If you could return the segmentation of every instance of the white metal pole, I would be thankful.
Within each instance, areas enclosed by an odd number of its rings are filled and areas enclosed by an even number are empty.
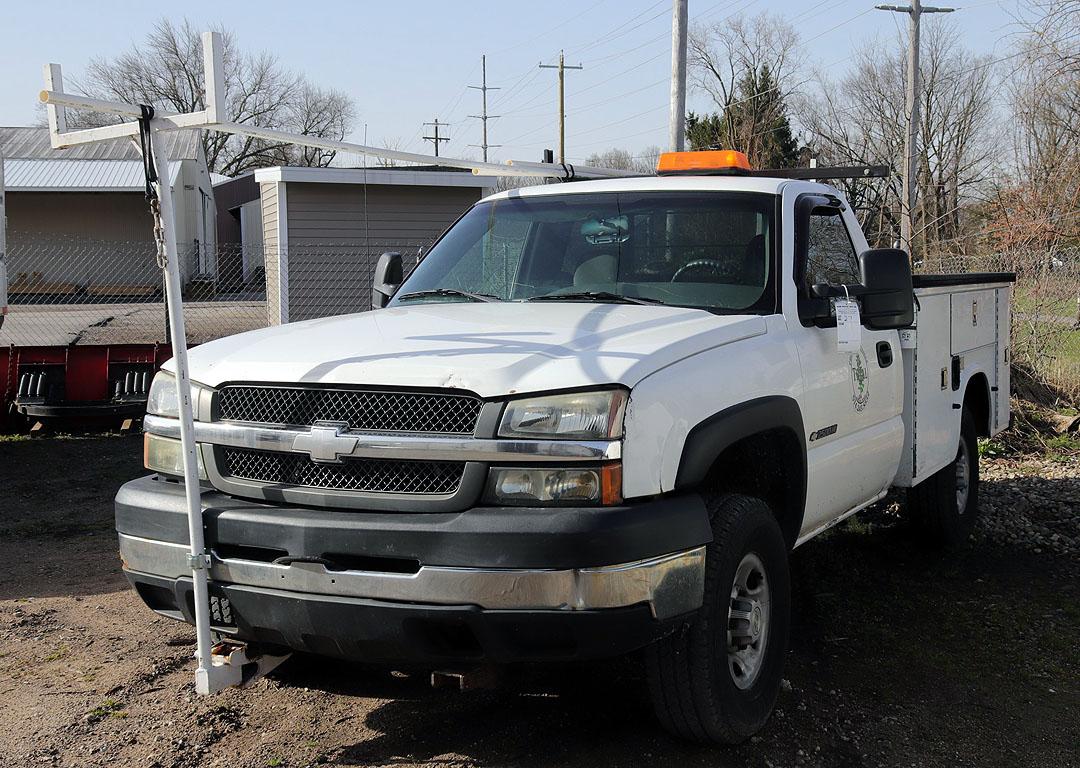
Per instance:
[[[670,93],[669,142],[671,151],[683,151],[685,140],[685,109],[687,52],[688,0],[674,0],[672,22],[672,61]]]
[[[165,275],[166,303],[178,396],[181,443],[184,467],[185,496],[187,511],[195,609],[198,667],[196,673],[196,690],[200,695],[215,692],[210,679],[211,649],[208,580],[209,557],[206,552],[201,508],[199,480],[185,330],[182,306],[182,287],[170,177],[169,161],[163,134],[151,130],[151,149],[158,176],[157,187],[166,257]]]
[[[53,147],[58,148],[58,135],[67,132],[66,113],[63,107],[52,104],[47,104],[46,109],[48,124],[50,131],[50,140]],[[59,64],[52,63],[44,65],[44,77],[46,89],[52,91],[63,92],[62,70]]]
[[[514,171],[504,165],[442,156],[438,157],[363,145],[342,141],[223,121],[210,122],[205,111],[182,115],[167,114],[154,119],[161,126],[158,131],[197,128],[253,137],[271,141],[386,158],[406,162],[437,165],[471,170],[478,175],[503,175],[549,177],[556,178],[564,176],[565,172],[561,165],[514,161]],[[39,96],[40,102],[50,105],[106,111],[128,116],[135,116],[140,108],[130,104],[104,102],[75,95],[43,90]],[[54,137],[54,146],[63,147],[121,137],[138,135],[138,123],[130,122],[93,129],[83,129]],[[582,177],[618,177],[635,175],[634,171],[575,165],[575,173]]]

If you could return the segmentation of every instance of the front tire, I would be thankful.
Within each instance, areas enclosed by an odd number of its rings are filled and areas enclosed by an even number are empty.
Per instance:
[[[979,462],[975,420],[969,409],[965,407],[962,412],[959,444],[954,461],[918,485],[908,489],[908,514],[929,542],[950,548],[959,547],[967,541],[974,529],[978,515]]]
[[[664,727],[675,735],[691,741],[735,744],[743,741],[762,728],[773,709],[779,691],[790,624],[790,589],[786,543],[770,508],[759,499],[735,494],[717,496],[708,500],[714,538],[707,550],[703,606],[693,620],[676,632],[649,647],[646,652],[648,680],[655,711]]]

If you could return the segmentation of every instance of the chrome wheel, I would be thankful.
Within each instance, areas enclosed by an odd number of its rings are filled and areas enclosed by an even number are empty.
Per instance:
[[[963,515],[966,510],[970,491],[971,477],[971,458],[967,440],[961,438],[958,452],[955,463],[955,477],[956,501],[958,514]]]
[[[762,667],[768,640],[770,613],[769,585],[765,569],[761,560],[756,553],[746,553],[737,568],[731,590],[728,614],[727,645],[726,652],[728,669],[736,686],[743,690],[750,688],[754,683]]]

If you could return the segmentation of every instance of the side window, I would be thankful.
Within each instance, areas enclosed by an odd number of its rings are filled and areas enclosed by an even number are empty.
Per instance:
[[[855,284],[860,282],[861,277],[856,254],[842,218],[839,214],[825,215],[815,212],[810,217],[809,223],[806,274],[807,286],[815,283],[844,284]]]

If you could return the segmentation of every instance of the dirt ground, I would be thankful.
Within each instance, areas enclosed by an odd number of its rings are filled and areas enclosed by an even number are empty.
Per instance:
[[[387,766],[671,765],[676,766],[1080,766],[1080,565],[1074,545],[1080,532],[1080,462],[998,458],[984,461],[983,505],[989,515],[969,549],[950,557],[926,551],[884,512],[869,513],[798,549],[793,556],[796,614],[779,707],[761,735],[735,749],[685,745],[665,735],[654,722],[636,659],[579,667],[514,669],[498,691],[457,693],[431,690],[424,678],[297,656],[253,689],[197,699],[192,688],[194,632],[145,609],[121,576],[112,527],[112,495],[121,482],[141,474],[138,437],[87,437],[0,441],[0,766]]]

